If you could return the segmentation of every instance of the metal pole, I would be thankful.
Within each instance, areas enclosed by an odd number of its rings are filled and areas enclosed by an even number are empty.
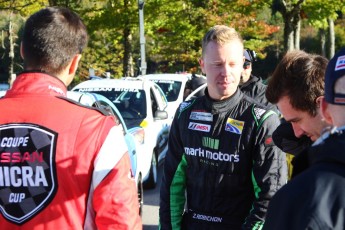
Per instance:
[[[141,75],[145,75],[146,73],[147,66],[145,54],[145,44],[144,27],[144,15],[143,11],[144,5],[144,0],[138,0],[139,16],[139,24],[140,42],[140,50],[141,54],[140,55],[141,59],[141,63],[140,68]]]

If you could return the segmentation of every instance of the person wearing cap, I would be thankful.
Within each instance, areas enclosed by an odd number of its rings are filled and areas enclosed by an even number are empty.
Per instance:
[[[258,102],[267,106],[272,107],[273,105],[267,101],[266,97],[265,96],[265,92],[267,87],[268,86],[263,83],[262,79],[252,74],[252,63],[257,60],[256,59],[256,55],[255,51],[250,50],[245,48],[244,53],[245,61],[243,66],[243,70],[241,76],[239,87],[244,94],[250,97],[255,99]]]
[[[184,93],[184,99],[191,93],[199,87],[207,82],[205,78],[203,76],[199,76],[193,73],[191,79],[186,82],[186,85]],[[199,97],[204,95],[204,90],[201,90],[194,95],[195,97]]]
[[[329,125],[308,151],[310,167],[277,192],[270,203],[264,227],[265,230],[276,229],[305,229],[322,230],[326,229],[341,230],[345,229],[345,217],[344,213],[345,207],[345,107],[345,48],[343,48],[332,58],[328,64],[324,80],[325,82],[325,96],[321,98],[321,114],[323,118]]]
[[[307,156],[304,152],[320,135],[323,128],[327,126],[327,122],[323,121],[319,109],[322,96],[324,96],[324,80],[325,71],[328,61],[327,59],[319,55],[307,53],[301,50],[288,52],[282,59],[269,79],[266,91],[266,97],[270,103],[276,104],[284,119],[280,126],[276,129],[272,136],[274,143],[286,153],[289,160],[292,160],[293,167],[289,164],[289,177],[290,179],[305,169],[308,164]]]

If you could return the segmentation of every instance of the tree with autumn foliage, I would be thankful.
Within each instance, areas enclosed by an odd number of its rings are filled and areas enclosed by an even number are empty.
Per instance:
[[[260,57],[265,57],[264,49],[268,46],[273,45],[276,41],[271,38],[272,34],[279,30],[278,26],[267,23],[266,18],[262,15],[257,14],[267,7],[266,1],[258,0],[238,0],[229,2],[225,0],[202,1],[182,1],[180,0],[174,1],[163,0],[150,2],[146,6],[146,30],[149,56],[154,62],[158,62],[164,58],[168,53],[170,58],[164,69],[159,69],[155,71],[166,71],[171,66],[179,66],[181,71],[193,71],[198,68],[198,58],[200,57],[201,45],[201,40],[206,31],[212,26],[219,24],[224,24],[233,27],[241,33],[245,40],[245,47],[256,50],[260,55]]]
[[[341,26],[340,12],[344,13],[342,0],[327,1],[317,0],[177,0],[146,0],[144,7],[146,54],[148,65],[147,73],[187,71],[200,73],[198,62],[201,53],[201,40],[206,31],[212,26],[219,24],[224,24],[233,27],[241,33],[244,39],[245,47],[254,50],[258,53],[259,61],[254,64],[254,71],[260,71],[264,77],[268,75],[275,64],[286,50],[299,47],[298,30],[300,22],[307,23],[312,26],[314,30],[326,30],[331,27],[329,22],[334,21],[335,43],[336,47],[343,44],[340,38],[344,33]],[[74,84],[84,80],[88,77],[90,68],[95,69],[98,76],[110,71],[112,78],[118,78],[124,76],[135,76],[138,71],[138,61],[140,54],[138,4],[137,0],[17,0],[0,0],[0,27],[3,32],[2,40],[4,45],[0,49],[1,66],[8,70],[9,57],[8,40],[8,19],[10,14],[15,18],[21,18],[23,22],[25,17],[43,7],[56,5],[70,7],[80,15],[87,26],[90,38],[88,46],[83,54],[81,64]],[[14,53],[14,71],[20,71],[19,39],[16,39]],[[22,22],[16,23],[15,32],[19,33]]]

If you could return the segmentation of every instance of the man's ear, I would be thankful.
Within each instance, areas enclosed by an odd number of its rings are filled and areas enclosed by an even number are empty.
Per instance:
[[[69,67],[69,75],[74,75],[76,73],[78,66],[81,56],[81,54],[76,54],[73,58]]]
[[[203,58],[200,58],[199,60],[199,64],[204,75],[205,74],[206,74],[205,70],[204,69],[204,62]]]
[[[323,95],[320,99],[320,112],[322,116],[327,123],[331,125],[333,125],[333,120],[331,115],[328,109],[329,108],[329,104],[325,99]]]

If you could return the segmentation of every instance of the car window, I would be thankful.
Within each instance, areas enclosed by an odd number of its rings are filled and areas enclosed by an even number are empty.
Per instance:
[[[158,80],[160,81],[155,81],[159,86],[162,90],[165,95],[168,102],[172,102],[177,100],[180,93],[182,82],[178,81],[168,80]]]
[[[128,127],[129,126],[128,121],[134,119],[143,120],[147,115],[146,110],[147,112],[146,103],[146,94],[144,90],[135,89],[133,90],[126,90],[121,88],[117,89],[118,88],[114,88],[110,91],[87,91],[89,92],[96,93],[102,95],[108,99],[116,106],[124,120]]]
[[[166,97],[164,93],[160,87],[156,84],[155,83],[151,89],[154,92],[152,92],[156,97],[160,97],[159,98],[155,98],[155,99],[157,102],[157,106],[162,110],[166,108],[167,106],[167,102],[168,102]]]

